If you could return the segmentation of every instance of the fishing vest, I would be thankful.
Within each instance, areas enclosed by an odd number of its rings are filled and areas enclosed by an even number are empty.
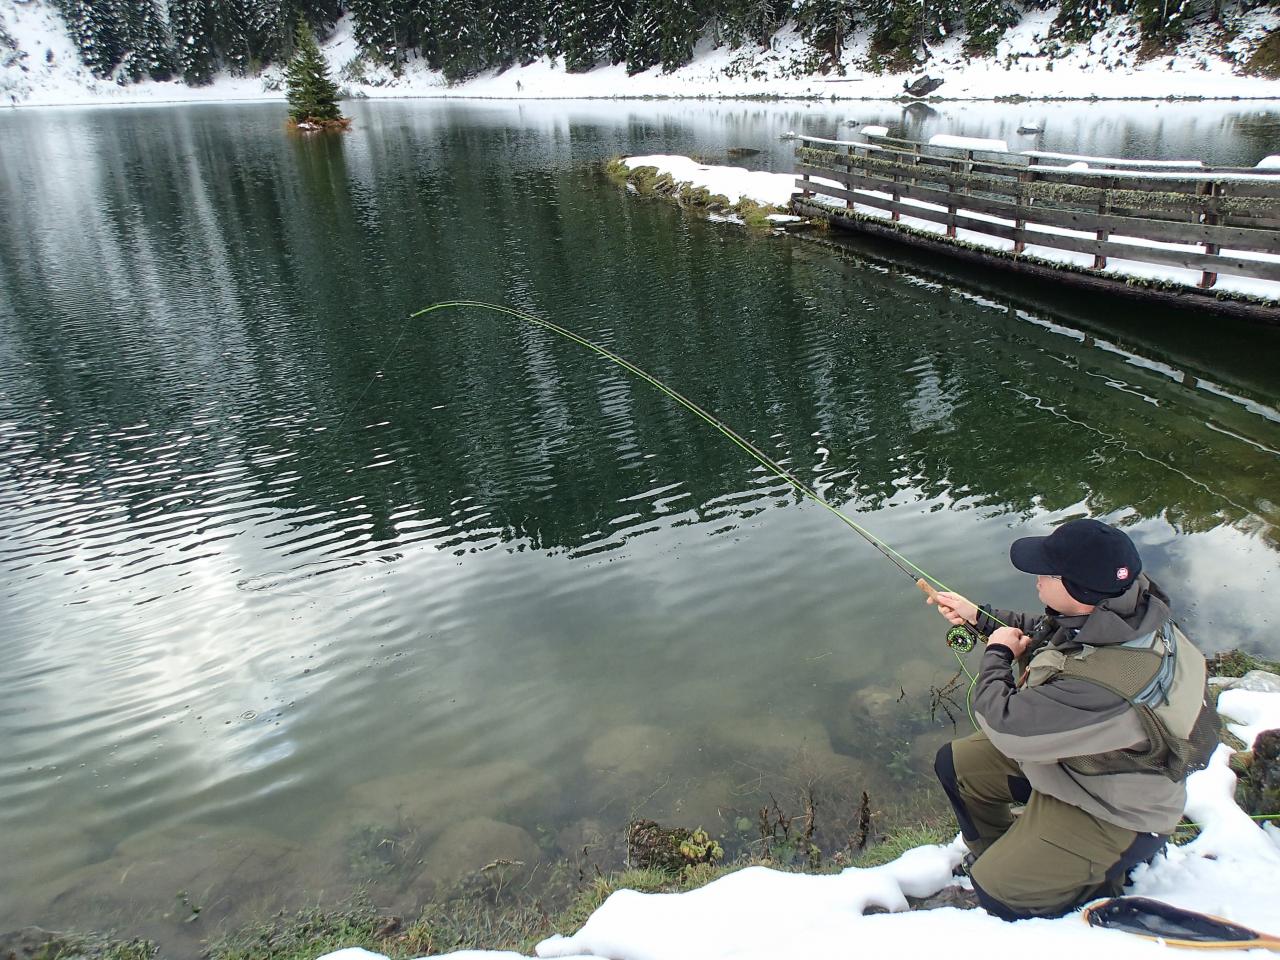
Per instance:
[[[1219,742],[1220,720],[1207,692],[1207,666],[1204,656],[1171,620],[1156,630],[1122,644],[1102,646],[1084,646],[1074,654],[1050,647],[1039,651],[1028,664],[1027,686],[1035,686],[1062,675],[1095,683],[1127,701],[1136,712],[1148,741],[1145,747],[1068,758],[1058,761],[1071,770],[1084,775],[1130,772],[1160,773],[1178,783],[1191,773],[1206,767]]]

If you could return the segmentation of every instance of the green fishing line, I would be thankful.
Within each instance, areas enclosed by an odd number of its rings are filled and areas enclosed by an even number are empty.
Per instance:
[[[473,308],[487,310],[513,317],[551,331],[598,354],[626,370],[678,403],[713,427],[745,452],[806,497],[822,506],[867,540],[901,571],[912,579],[922,578],[947,592],[955,592],[938,578],[921,568],[829,502],[797,477],[727,425],[691,400],[624,358],[602,346],[562,326],[509,307],[476,301],[449,301],[435,304],[411,314],[410,320],[441,310],[455,308]]]
[[[722,421],[685,396],[618,354],[558,324],[507,306],[472,300],[457,300],[433,304],[410,315],[387,356],[395,351],[412,321],[438,311],[450,309],[479,309],[511,317],[547,330],[587,349],[622,368],[676,402],[714,428],[742,450],[805,497],[820,505],[865,539],[900,570],[914,581],[922,579],[947,592],[957,593],[937,577],[929,573],[829,502],[808,485]],[[979,678],[966,667],[960,652],[970,652],[951,643],[950,636],[958,627],[949,632],[948,643],[970,682],[966,697],[966,711],[974,728],[978,729],[972,708],[972,695]],[[356,400],[357,405],[371,386],[371,382]],[[997,618],[988,614],[994,622],[1008,626]]]

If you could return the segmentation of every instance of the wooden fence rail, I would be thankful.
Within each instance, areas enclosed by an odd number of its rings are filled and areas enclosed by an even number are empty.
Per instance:
[[[1039,152],[1021,154],[929,144],[871,135],[865,141],[838,141],[802,136],[797,149],[797,185],[806,197],[814,194],[844,201],[845,208],[881,211],[893,222],[906,218],[943,227],[943,239],[963,239],[1020,255],[1029,247],[1092,255],[1092,268],[1102,270],[1113,259],[1200,272],[1199,286],[1213,287],[1223,275],[1280,283],[1280,170],[1208,167],[1197,161],[1136,161]]]

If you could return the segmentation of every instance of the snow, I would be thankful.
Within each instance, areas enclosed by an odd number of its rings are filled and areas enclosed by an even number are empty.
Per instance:
[[[865,136],[870,137],[887,137],[889,132],[887,127],[879,125],[866,125],[861,128],[859,132]]]
[[[648,166],[670,175],[676,183],[706,188],[713,194],[723,194],[734,204],[744,197],[772,206],[787,206],[792,195],[801,191],[792,175],[749,171],[742,168],[706,165],[683,156],[657,155],[625,158],[624,163],[631,169]],[[1135,260],[1111,256],[1101,272],[1198,286],[1202,276],[1200,271],[1147,263],[1139,259],[1142,248],[1202,252],[1200,245],[1172,243],[1115,235],[1109,241],[1134,247]],[[1215,289],[1271,299],[1280,299],[1280,283],[1219,273]],[[1037,244],[1026,244],[1024,255],[1051,262],[1092,269],[1093,255]],[[865,202],[855,202],[854,212],[888,220],[892,213],[872,201],[890,201],[888,193],[860,189],[852,191]],[[963,228],[957,229],[957,238],[966,242],[1011,253],[1014,241]],[[925,216],[902,215],[899,224],[932,234],[945,234],[946,226]],[[1093,239],[1093,233],[1027,222],[1027,230],[1051,236],[1065,236]],[[809,182],[817,194],[815,202],[844,209],[844,200],[822,200],[821,187],[841,188],[834,182],[810,176]],[[1280,262],[1280,255],[1223,249],[1223,257]],[[977,221],[1013,226],[1015,221],[961,208],[956,212]],[[899,201],[924,213],[945,214],[945,206],[905,197]],[[805,142],[848,146],[849,142],[803,137]],[[1068,171],[1088,168],[1081,160],[1067,167],[1038,169]],[[954,141],[992,143],[969,138],[933,137],[931,142],[947,139]],[[860,150],[876,149],[859,143]],[[1126,173],[1122,171],[1106,171],[1109,175]],[[1152,177],[1177,175],[1150,173]]]
[[[1006,142],[1001,140],[938,134],[930,138],[929,145],[957,149],[1008,153],[1009,149]]]
[[[1280,169],[1280,155],[1272,155],[1264,158],[1257,163],[1256,167],[1266,169]]]
[[[932,58],[919,69],[945,81],[933,98],[987,101],[1016,94],[1029,99],[1240,98],[1276,99],[1276,82],[1235,73],[1269,31],[1280,27],[1280,10],[1264,7],[1234,15],[1224,24],[1194,23],[1177,54],[1139,61],[1137,26],[1129,16],[1112,17],[1091,41],[1062,52],[1052,25],[1057,7],[1030,11],[1002,38],[993,57],[972,59],[963,52],[964,35],[958,32],[932,47]],[[580,74],[566,74],[562,63],[544,57],[527,66],[487,71],[464,83],[451,85],[419,59],[411,58],[399,75],[360,59],[349,16],[344,16],[321,45],[334,77],[351,95],[375,98],[421,97],[514,99],[652,97],[795,97],[852,100],[885,99],[901,96],[903,83],[919,74],[878,74],[866,69],[868,34],[861,30],[844,51],[839,68],[826,76],[805,71],[809,50],[793,26],[779,32],[768,47],[716,48],[703,39],[693,62],[666,75],[657,67],[628,78],[624,65],[605,66]],[[238,78],[223,73],[208,87],[189,87],[177,81],[122,85],[92,77],[79,60],[52,0],[0,0],[0,23],[18,43],[17,55],[0,55],[0,101],[20,105],[55,105],[105,102],[132,103],[213,100],[283,100],[278,66],[257,77]]]
[[[1031,150],[1021,151],[1021,155],[1043,159],[1091,162],[1101,165],[1121,165],[1133,168],[1202,168],[1206,165],[1201,160],[1135,160],[1124,158],[1101,157]]]
[[[905,896],[927,896],[950,884],[967,884],[951,875],[965,850],[959,838],[949,844],[914,848],[892,863],[868,869],[849,868],[835,875],[790,874],[761,867],[747,868],[686,893],[646,894],[623,889],[612,894],[575,934],[551,936],[536,947],[537,958],[633,960],[776,960],[780,957],[844,960],[853,955],[871,957],[940,955],[961,960],[1030,955],[1040,960],[1115,960],[1172,959],[1180,954],[1164,944],[1087,926],[1076,912],[1061,918],[1006,923],[979,910],[940,909],[908,912]],[[1280,926],[1280,831],[1258,826],[1233,803],[1235,777],[1227,765],[1231,750],[1223,745],[1206,768],[1189,778],[1186,815],[1203,827],[1199,837],[1182,847],[1170,847],[1148,866],[1137,867],[1128,893],[1156,898],[1189,909],[1219,916],[1274,934]],[[1280,693],[1226,690],[1218,703],[1237,733],[1280,726]],[[515,960],[517,953],[467,951],[448,955],[451,960]],[[330,953],[320,960],[385,960],[379,955],[355,948]],[[892,912],[863,916],[869,905]]]
[[[1202,278],[1202,271],[1147,263],[1140,259],[1140,249],[1180,250],[1197,253],[1204,252],[1198,244],[1171,243],[1114,235],[1108,241],[1134,247],[1135,260],[1111,255],[1101,272],[1126,277],[1130,276],[1197,287]],[[1268,299],[1280,299],[1280,282],[1231,275],[1220,271],[1214,289]],[[948,212],[945,206],[903,196],[898,202],[921,211],[921,216],[901,215],[898,223],[918,231],[938,235],[946,234],[946,226],[933,217]],[[1092,269],[1093,254],[1059,249],[1052,246],[1027,243],[1023,255],[1045,261]],[[853,193],[863,202],[854,201],[853,212],[888,221],[893,214],[882,205],[893,198],[881,191],[854,189]],[[1012,252],[1015,242],[961,226],[956,232],[956,239],[994,250]],[[1023,225],[1029,231],[1048,235],[1093,239],[1093,233],[1028,222]],[[1171,173],[1106,170],[1108,176],[1133,176],[1198,179],[1215,175],[1192,173]],[[1013,220],[958,207],[956,213],[972,220],[1015,227]],[[1280,255],[1249,251],[1222,249],[1221,256],[1280,263]],[[1082,160],[1065,167],[1037,167],[1037,171],[1068,173],[1089,168]],[[839,184],[810,176],[809,181],[818,195],[824,186],[840,188]],[[833,208],[846,209],[843,198],[822,199],[818,196],[816,202]],[[1230,179],[1253,180],[1270,179],[1271,175],[1237,174]]]
[[[652,155],[626,158],[623,163],[632,170],[642,167],[656,167],[659,173],[669,173],[677,184],[689,183],[696,187],[705,187],[713,194],[722,194],[734,205],[744,197],[769,206],[786,206],[797,189],[794,175],[751,171],[737,167],[703,165],[687,157],[672,155]]]
[[[1218,709],[1222,716],[1228,719],[1228,728],[1249,746],[1263,730],[1280,728],[1280,695],[1267,692],[1234,689],[1225,691],[1219,696]]]

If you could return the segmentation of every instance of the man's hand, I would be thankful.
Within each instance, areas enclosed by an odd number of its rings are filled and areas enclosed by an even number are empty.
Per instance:
[[[978,613],[977,606],[957,594],[949,592],[939,592],[928,598],[927,603],[936,604],[941,615],[954,625],[961,625],[967,623],[971,625],[976,623]]]
[[[1000,627],[991,634],[988,640],[988,646],[1000,645],[1009,648],[1012,652],[1015,659],[1020,657],[1025,653],[1031,638],[1015,627]]]

